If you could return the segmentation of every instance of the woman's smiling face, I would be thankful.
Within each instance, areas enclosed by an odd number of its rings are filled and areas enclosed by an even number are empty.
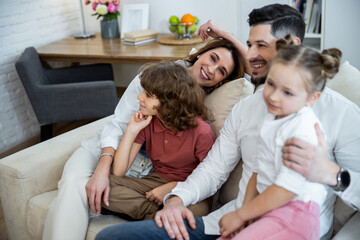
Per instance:
[[[219,48],[211,49],[197,56],[197,60],[189,69],[193,74],[198,84],[204,87],[213,87],[218,83],[225,79],[233,72],[235,65],[234,61],[232,57],[232,53],[226,48],[221,47]]]

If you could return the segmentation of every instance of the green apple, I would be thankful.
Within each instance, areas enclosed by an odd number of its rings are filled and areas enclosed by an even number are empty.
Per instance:
[[[177,25],[171,25],[173,24],[169,25],[169,30],[174,33],[175,32],[177,31]]]
[[[195,15],[194,17],[194,24],[197,25],[199,21],[199,20]]]
[[[195,33],[197,29],[197,26],[194,22],[194,24],[192,24],[189,28],[190,33]]]
[[[179,22],[179,18],[176,16],[174,15],[169,18],[169,23],[172,24],[178,24]]]
[[[185,32],[185,26],[181,25],[178,25],[177,28],[177,32],[179,35],[183,35]]]

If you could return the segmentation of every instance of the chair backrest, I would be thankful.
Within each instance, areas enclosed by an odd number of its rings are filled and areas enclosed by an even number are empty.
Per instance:
[[[39,114],[41,110],[40,110],[36,103],[39,101],[38,96],[38,90],[40,86],[46,82],[46,77],[45,70],[42,65],[38,54],[34,47],[27,47],[21,55],[17,62],[15,64],[16,69],[22,83],[28,96],[35,113],[40,123]]]

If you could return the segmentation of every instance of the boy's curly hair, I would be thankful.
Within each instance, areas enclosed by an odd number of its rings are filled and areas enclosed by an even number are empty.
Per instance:
[[[146,64],[140,68],[140,77],[141,85],[149,94],[157,97],[160,102],[160,106],[157,107],[159,117],[165,126],[170,128],[174,131],[181,131],[197,126],[194,119],[199,116],[206,121],[210,121],[214,119],[204,104],[205,96],[205,92],[195,81],[191,73],[186,67],[171,61],[163,61],[159,63]]]

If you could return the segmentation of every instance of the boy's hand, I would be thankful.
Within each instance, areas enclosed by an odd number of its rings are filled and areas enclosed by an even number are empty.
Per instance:
[[[154,202],[159,206],[163,204],[163,200],[166,195],[171,192],[174,187],[176,186],[177,182],[169,182],[169,183],[159,186],[148,192],[146,192],[146,197],[149,201],[153,201]]]
[[[131,117],[129,122],[128,127],[130,129],[134,132],[137,133],[144,128],[151,122],[152,118],[152,116],[151,115],[147,116],[143,115],[140,111],[136,111]]]
[[[223,238],[231,238],[233,237],[243,229],[246,222],[245,219],[244,221],[236,210],[225,215],[220,219],[219,223],[220,229],[220,233]]]

